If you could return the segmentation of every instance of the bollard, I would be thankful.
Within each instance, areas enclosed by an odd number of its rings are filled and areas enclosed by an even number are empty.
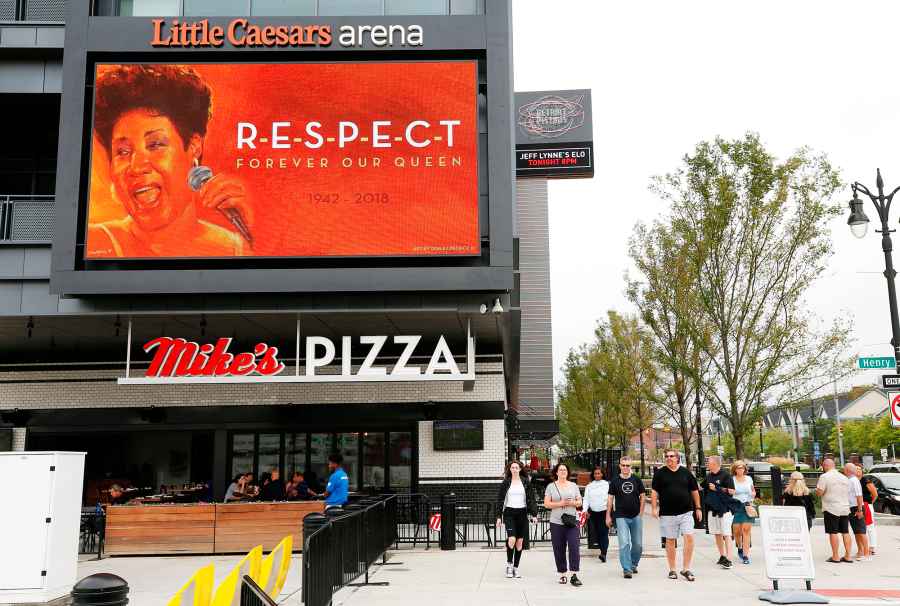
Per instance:
[[[772,491],[772,505],[779,506],[783,505],[783,480],[782,471],[780,467],[774,465],[770,468]]]
[[[127,582],[119,576],[108,573],[99,573],[87,577],[76,583],[72,590],[72,606],[123,606],[129,603],[128,597],[129,587]]]
[[[310,513],[303,518],[302,525],[303,536],[305,543],[305,538],[320,528],[328,524],[329,520],[328,516],[320,513]],[[302,567],[301,602],[307,603],[307,588],[312,581],[311,579],[307,579],[307,566]]]
[[[441,517],[440,546],[441,550],[455,550],[456,546],[456,494],[452,493],[441,495]]]

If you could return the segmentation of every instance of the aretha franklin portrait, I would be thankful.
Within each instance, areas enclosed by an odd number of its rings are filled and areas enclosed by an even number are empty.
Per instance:
[[[242,181],[227,174],[218,174],[211,178],[207,168],[200,167],[212,108],[211,89],[194,70],[180,65],[116,65],[100,72],[97,78],[94,125],[95,135],[108,153],[112,195],[128,213],[126,218],[88,225],[87,257],[94,258],[203,257],[230,257],[248,254],[254,212]],[[236,227],[234,231],[199,218],[198,211],[203,208],[221,212]],[[205,177],[196,178],[196,172],[207,170]]]

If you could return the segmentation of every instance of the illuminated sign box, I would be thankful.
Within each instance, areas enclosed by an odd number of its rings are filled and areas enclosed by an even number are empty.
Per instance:
[[[97,64],[96,71],[84,258],[89,261],[127,259],[313,258],[475,256],[481,254],[479,231],[477,75],[476,61],[378,62],[325,63]]]
[[[594,166],[591,95],[591,90],[562,90],[558,91],[523,92],[515,94],[516,114],[516,174],[518,178],[588,178],[594,176]]]

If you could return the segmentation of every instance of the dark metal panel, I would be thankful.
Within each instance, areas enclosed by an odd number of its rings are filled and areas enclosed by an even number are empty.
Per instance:
[[[21,313],[22,286],[23,282],[18,282],[0,281],[0,314],[17,314]]]
[[[519,251],[521,330],[514,333],[521,338],[519,361],[519,392],[518,404],[520,417],[554,417],[554,409],[551,304],[549,248],[548,191],[547,180],[519,180],[517,184],[517,225],[519,236]]]
[[[57,313],[59,296],[49,294],[49,282],[39,281],[33,282],[24,282],[22,285],[22,310],[30,314],[38,315],[43,314],[52,314]]]
[[[0,62],[0,93],[43,93],[45,62],[40,60],[24,60],[18,61]]]
[[[48,61],[45,65],[44,90],[45,93],[62,93],[62,78],[63,76],[62,61],[54,61]]]
[[[49,279],[50,263],[51,252],[49,248],[43,247],[32,247],[22,249],[23,253],[23,275],[27,277],[33,277]]]
[[[0,276],[4,279],[15,277],[20,277],[24,275],[25,257],[25,249],[21,247],[11,247],[0,247]]]
[[[56,48],[61,48],[64,46],[65,36],[65,28],[61,26],[49,27],[37,27],[37,37],[36,42],[38,46]]]
[[[5,26],[0,29],[0,46],[9,47],[30,47],[34,46],[36,42],[37,28],[25,26]]]

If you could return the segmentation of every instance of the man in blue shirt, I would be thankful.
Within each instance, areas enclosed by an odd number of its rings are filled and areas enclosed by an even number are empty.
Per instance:
[[[331,472],[327,485],[325,493],[325,499],[326,509],[334,507],[342,507],[348,500],[349,479],[342,467],[343,458],[341,454],[335,453],[328,456],[328,467]]]

